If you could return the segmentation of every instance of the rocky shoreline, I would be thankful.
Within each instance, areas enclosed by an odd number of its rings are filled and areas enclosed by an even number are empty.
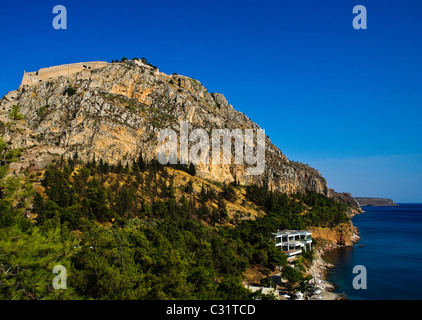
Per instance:
[[[354,231],[350,239],[350,243],[346,245],[341,244],[333,243],[328,244],[321,247],[317,250],[316,255],[310,268],[309,267],[309,272],[313,279],[311,280],[313,285],[321,292],[317,295],[311,296],[309,300],[338,300],[347,299],[347,297],[343,294],[332,292],[336,289],[335,285],[327,281],[328,271],[335,266],[327,262],[323,258],[323,256],[330,251],[352,246],[360,240],[359,231],[355,226]]]

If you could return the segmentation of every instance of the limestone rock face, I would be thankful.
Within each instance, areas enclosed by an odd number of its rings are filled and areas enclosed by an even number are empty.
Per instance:
[[[328,251],[334,247],[343,246],[352,246],[361,239],[358,235],[358,231],[356,227],[354,227],[351,221],[346,223],[340,224],[334,228],[311,227],[312,237],[318,240],[322,248]]]
[[[9,93],[0,100],[0,130],[5,142],[10,141],[13,148],[23,148],[21,160],[14,170],[39,169],[44,167],[55,157],[70,157],[77,153],[79,159],[89,160],[93,157],[114,163],[120,160],[124,163],[136,159],[141,151],[147,159],[157,158],[158,136],[160,129],[169,128],[179,134],[181,121],[188,121],[190,132],[194,129],[204,129],[211,134],[212,129],[259,129],[258,125],[250,120],[246,115],[235,110],[222,94],[208,92],[199,81],[178,74],[168,75],[141,63],[129,61],[125,63],[114,63],[98,69],[88,70],[67,76],[58,77],[29,86],[22,86],[17,90]],[[266,136],[265,172],[258,176],[246,175],[246,165],[234,164],[219,165],[209,164],[199,164],[196,172],[201,177],[220,182],[229,182],[237,179],[241,184],[258,183],[266,183],[271,187],[290,194],[301,191],[310,190],[329,196],[336,196],[335,192],[328,188],[326,181],[317,170],[301,163],[290,161]],[[25,120],[10,120],[9,113],[13,105],[17,105]]]

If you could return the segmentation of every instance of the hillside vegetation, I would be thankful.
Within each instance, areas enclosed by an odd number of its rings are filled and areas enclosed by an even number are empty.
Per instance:
[[[10,149],[1,141],[0,153],[5,160],[1,163],[0,232],[0,299],[251,299],[261,297],[259,293],[253,294],[242,285],[248,270],[258,268],[265,274],[270,274],[279,266],[286,266],[286,256],[276,247],[271,234],[279,229],[288,228],[303,229],[311,226],[334,227],[347,221],[346,206],[315,192],[290,196],[280,192],[273,192],[265,186],[242,186],[235,182],[227,185],[195,177],[195,168],[186,166],[163,167],[155,161],[145,162],[141,156],[132,164],[121,161],[113,165],[101,160],[82,162],[76,156],[55,162],[42,171],[27,171],[19,176],[7,174],[9,165],[18,158],[19,151]],[[51,271],[58,264],[67,268],[67,290],[55,290],[51,284],[55,275]]]

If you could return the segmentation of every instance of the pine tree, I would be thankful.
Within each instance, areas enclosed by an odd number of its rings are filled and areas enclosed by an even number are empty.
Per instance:
[[[207,190],[204,186],[204,184],[202,183],[200,195],[200,199],[202,204],[204,204],[208,201],[208,197]]]
[[[118,173],[122,173],[123,171],[123,166],[121,161],[119,159],[119,161],[116,168],[116,172]]]
[[[143,158],[143,157],[142,153],[140,153],[138,158],[137,163],[138,166],[140,171],[142,172],[146,170],[146,164]]]
[[[191,176],[195,176],[196,174],[196,169],[194,164],[192,163],[189,164],[188,172]]]
[[[192,180],[189,180],[185,187],[185,192],[191,194],[193,193],[193,184]]]
[[[218,196],[217,201],[218,211],[220,216],[222,220],[226,220],[228,217],[227,209],[225,204],[224,199],[221,193]]]
[[[93,169],[94,168],[96,167],[96,163],[95,154],[93,154],[93,155],[91,164]]]

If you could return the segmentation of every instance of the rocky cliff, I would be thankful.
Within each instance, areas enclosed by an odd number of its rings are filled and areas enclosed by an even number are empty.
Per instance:
[[[129,61],[124,63],[113,63],[101,68],[83,71],[72,75],[58,77],[32,85],[21,85],[18,90],[9,93],[0,100],[0,131],[5,142],[11,143],[11,148],[22,148],[22,154],[18,163],[11,164],[11,168],[16,172],[41,169],[53,160],[62,157],[70,157],[77,154],[79,159],[88,160],[93,158],[106,160],[111,163],[119,161],[132,161],[142,152],[147,159],[156,158],[159,144],[157,136],[160,129],[169,128],[179,132],[180,121],[188,121],[191,129],[198,128],[209,130],[218,128],[239,129],[259,129],[258,125],[250,120],[246,115],[235,110],[222,94],[208,92],[199,81],[177,74],[167,75],[139,61]],[[339,194],[328,188],[326,181],[317,170],[301,163],[290,161],[266,136],[265,173],[256,177],[245,174],[245,165],[230,164],[224,165],[198,165],[197,172],[200,177],[221,182],[229,182],[237,179],[241,184],[258,183],[266,183],[271,187],[290,194],[310,190],[338,199],[351,205],[357,207],[356,202],[350,194]],[[15,104],[23,119],[11,116],[11,111]]]

